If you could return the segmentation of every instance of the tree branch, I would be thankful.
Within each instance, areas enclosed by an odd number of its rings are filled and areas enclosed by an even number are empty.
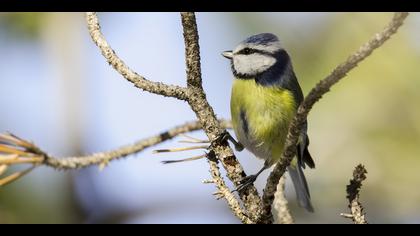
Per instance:
[[[275,194],[275,199],[273,204],[273,208],[276,212],[274,215],[274,221],[275,223],[284,224],[293,224],[294,220],[290,212],[287,199],[285,197],[285,184],[286,180],[285,176],[282,176],[278,184],[276,193]]]
[[[129,155],[140,152],[147,148],[171,139],[177,136],[177,135],[201,129],[201,124],[197,121],[192,121],[175,127],[151,137],[140,140],[131,145],[127,145],[111,151],[95,153],[90,155],[74,157],[58,158],[48,154],[32,143],[19,138],[11,134],[4,134],[0,135],[0,176],[7,170],[10,165],[25,164],[32,164],[36,166],[45,165],[57,169],[63,170],[83,168],[95,165],[99,165],[104,166],[111,161],[123,158]],[[0,186],[7,184],[21,177],[29,171],[24,172],[15,174],[0,179]],[[226,128],[231,128],[231,123],[226,120],[219,120],[221,127]]]
[[[215,193],[218,199],[223,198],[225,198],[231,210],[237,218],[241,220],[241,222],[248,224],[250,224],[254,223],[243,211],[239,203],[232,192],[231,191],[226,185],[226,184],[221,175],[218,165],[218,161],[213,152],[210,152],[208,158],[208,162],[210,166],[210,172],[212,176],[213,180],[210,182],[215,184],[219,191]]]
[[[366,176],[367,172],[363,165],[359,164],[355,169],[353,173],[353,179],[350,180],[350,184],[346,186],[347,198],[349,200],[349,204],[348,207],[350,208],[351,212],[350,214],[343,213],[340,215],[346,218],[351,218],[355,224],[366,224],[368,223],[366,219],[365,218],[365,213],[363,213],[363,208],[360,202],[359,201],[359,193],[362,186],[362,181],[366,180]]]
[[[264,191],[262,200],[263,204],[261,217],[265,218],[271,216],[271,205],[272,205],[279,180],[295,155],[298,138],[304,123],[306,121],[308,114],[316,102],[336,83],[346,76],[347,73],[358,65],[363,60],[371,54],[375,49],[379,47],[385,42],[394,34],[395,34],[408,15],[408,13],[395,13],[390,23],[379,33],[375,34],[373,38],[361,47],[343,63],[336,67],[332,73],[324,79],[319,82],[309,93],[299,107],[297,113],[289,126],[289,130],[282,157],[271,173],[267,181]]]
[[[212,108],[207,101],[202,85],[200,62],[199,39],[196,22],[195,14],[190,12],[181,14],[184,36],[187,73],[187,84],[189,94],[188,102],[191,108],[195,113],[205,132],[212,144],[212,150],[216,156],[221,162],[227,173],[228,178],[237,186],[239,181],[246,175],[242,167],[235,156],[232,150],[226,142],[217,142],[218,138],[223,134],[224,130],[220,125]],[[240,197],[244,204],[247,214],[255,224],[260,211],[260,206],[261,200],[255,187],[251,186],[239,193]]]
[[[201,64],[199,43],[199,39],[196,21],[195,14],[191,12],[186,12],[181,14],[181,19],[183,28],[183,32],[185,47],[186,72],[187,74],[187,87],[191,89],[191,88],[195,88],[203,91],[201,73]]]
[[[167,85],[163,83],[159,82],[153,82],[146,79],[138,74],[132,70],[117,56],[115,52],[110,46],[103,35],[101,31],[99,21],[97,16],[95,12],[86,12],[86,18],[88,29],[92,39],[96,45],[100,48],[102,54],[106,59],[109,64],[128,81],[134,84],[134,86],[148,92],[161,95],[168,97],[173,97],[182,100],[187,100],[187,92],[186,88],[178,86],[172,85]]]
[[[175,137],[180,134],[202,129],[201,128],[201,124],[196,121],[192,121],[179,126],[177,126],[169,130],[148,138],[143,139],[133,144],[124,146],[112,151],[96,153],[91,155],[79,157],[57,158],[53,158],[49,155],[44,164],[59,169],[70,169],[81,168],[93,165],[101,164],[105,164],[111,161],[123,158],[129,155],[133,154],[138,153],[149,147],[154,146],[163,142],[171,139]],[[225,120],[221,120],[221,124],[225,127],[230,126],[230,122]]]

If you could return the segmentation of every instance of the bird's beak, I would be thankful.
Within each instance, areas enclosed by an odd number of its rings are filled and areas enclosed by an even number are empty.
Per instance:
[[[233,57],[233,55],[232,51],[224,51],[222,54],[225,58],[230,59],[234,58]]]

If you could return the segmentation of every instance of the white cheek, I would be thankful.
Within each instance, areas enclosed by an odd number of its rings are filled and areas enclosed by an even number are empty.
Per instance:
[[[258,54],[252,54],[250,55],[238,55],[234,56],[233,61],[234,59],[234,67],[237,72],[241,74],[248,74],[252,75],[255,74],[260,73],[266,70],[270,67],[275,64],[276,60],[275,58],[269,56]]]

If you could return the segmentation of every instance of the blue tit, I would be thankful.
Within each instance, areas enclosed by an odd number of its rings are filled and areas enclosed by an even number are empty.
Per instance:
[[[263,168],[257,174],[248,176],[242,181],[240,186],[244,187],[255,181],[259,174],[279,161],[282,155],[289,125],[303,99],[303,94],[293,69],[290,57],[276,36],[270,33],[262,33],[250,37],[243,41],[232,51],[226,51],[221,54],[231,60],[231,67],[234,77],[230,104],[233,129],[238,140],[236,146],[242,145],[257,157],[265,160]],[[316,167],[308,149],[309,141],[307,133],[307,121],[305,125],[301,131],[297,148],[297,155],[287,170],[294,185],[299,205],[309,211],[313,212],[308,186],[302,169],[307,165],[311,168]]]

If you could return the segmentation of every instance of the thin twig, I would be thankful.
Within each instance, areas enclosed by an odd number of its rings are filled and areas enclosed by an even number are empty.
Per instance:
[[[264,191],[262,200],[263,204],[261,218],[268,218],[271,214],[271,208],[279,180],[292,160],[295,155],[298,137],[310,111],[315,103],[336,83],[346,76],[347,73],[358,65],[363,60],[371,54],[375,49],[379,47],[397,32],[398,28],[403,24],[404,20],[408,15],[408,13],[395,13],[389,24],[379,33],[375,34],[373,38],[361,47],[343,63],[336,67],[332,73],[316,85],[305,98],[303,102],[299,107],[297,113],[289,126],[289,130],[282,157],[271,173],[267,181]]]
[[[359,193],[362,186],[362,181],[366,180],[366,176],[367,172],[363,165],[359,164],[355,169],[353,173],[353,179],[350,180],[350,184],[346,186],[347,198],[349,202],[348,208],[349,207],[351,212],[350,214],[346,213],[342,213],[341,216],[352,219],[355,224],[366,224],[368,223],[366,219],[365,218],[365,213],[363,212],[363,208],[360,202],[359,201]]]
[[[109,64],[119,73],[126,79],[135,85],[136,87],[148,92],[165,96],[169,97],[173,97],[182,100],[187,100],[187,92],[186,88],[178,86],[173,85],[169,85],[159,82],[152,82],[141,76],[132,70],[119,58],[115,52],[108,43],[102,33],[100,27],[99,21],[97,16],[95,12],[86,12],[86,18],[88,29],[92,39],[95,43],[100,49],[102,54],[106,59]]]

